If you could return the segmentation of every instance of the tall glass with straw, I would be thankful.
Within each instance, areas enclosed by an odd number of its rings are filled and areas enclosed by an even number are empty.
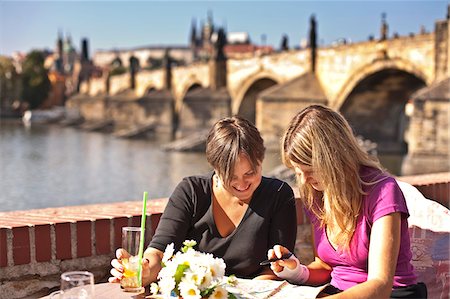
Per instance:
[[[148,193],[144,191],[141,223],[141,227],[122,227],[122,247],[131,255],[127,258],[122,258],[121,261],[124,268],[123,278],[121,280],[121,286],[125,291],[134,292],[138,292],[143,291],[142,284],[142,264],[144,247],[145,237],[146,209],[146,205]]]
[[[145,237],[146,216],[146,210],[147,202],[148,192],[145,191],[143,194],[143,204],[142,208],[141,225],[141,234],[142,236],[140,240],[139,250],[138,254],[139,258],[138,275],[140,285],[142,285],[142,263],[144,247]]]

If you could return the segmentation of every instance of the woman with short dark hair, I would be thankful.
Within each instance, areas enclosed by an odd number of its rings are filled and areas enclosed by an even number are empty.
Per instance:
[[[152,241],[144,254],[143,273],[143,286],[155,281],[160,270],[164,250],[168,244],[174,243],[176,250],[180,248],[184,240],[191,239],[197,241],[197,250],[210,253],[217,257],[223,258],[226,264],[226,274],[246,278],[277,278],[267,265],[262,267],[259,263],[266,258],[267,250],[277,244],[281,244],[290,250],[294,249],[297,227],[295,201],[293,191],[287,183],[279,180],[262,176],[262,165],[265,149],[260,133],[252,123],[241,117],[236,116],[222,119],[215,123],[210,131],[207,139],[206,154],[207,160],[214,170],[206,175],[186,177],[179,183],[170,197]],[[123,269],[119,259],[127,255],[122,248],[116,251],[117,259],[113,259],[110,282],[119,282],[123,275]]]

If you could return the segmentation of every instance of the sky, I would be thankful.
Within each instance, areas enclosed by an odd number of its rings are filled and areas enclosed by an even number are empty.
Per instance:
[[[153,45],[188,45],[191,27],[194,18],[198,26],[207,19],[208,10],[212,12],[213,21],[216,26],[224,26],[227,32],[247,32],[254,44],[262,44],[264,35],[266,44],[279,48],[283,34],[287,34],[290,47],[298,46],[301,40],[307,38],[310,17],[313,13],[317,19],[319,45],[328,45],[339,38],[347,38],[354,42],[367,40],[369,35],[379,37],[382,12],[386,14],[386,19],[389,26],[389,34],[396,32],[401,35],[419,32],[422,25],[428,31],[433,31],[435,21],[446,18],[448,1],[429,0],[425,1],[354,1],[307,1],[303,0],[289,1],[156,1],[34,1],[0,0],[0,55],[10,55],[16,51],[28,53],[32,49],[54,49],[58,32],[71,37],[75,48],[79,51],[82,38],[88,38],[90,55],[97,50],[129,49]]]

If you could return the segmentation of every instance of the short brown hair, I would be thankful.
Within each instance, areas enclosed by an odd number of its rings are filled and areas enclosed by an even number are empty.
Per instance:
[[[234,166],[240,154],[244,154],[248,159],[254,171],[261,164],[264,158],[265,151],[264,142],[258,130],[250,121],[238,116],[234,116],[221,119],[216,122],[208,134],[206,148],[206,157],[209,164],[217,171],[219,176],[223,179],[225,184],[230,184],[234,171]]]

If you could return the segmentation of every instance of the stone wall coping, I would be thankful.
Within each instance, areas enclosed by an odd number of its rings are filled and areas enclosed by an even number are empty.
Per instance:
[[[409,184],[417,186],[434,184],[449,183],[450,181],[450,172],[443,172],[439,173],[423,174],[417,175],[405,176],[401,176],[397,177],[398,180],[409,183]]]
[[[125,202],[73,206],[50,208],[27,210],[4,212],[0,212],[0,228],[11,228],[21,226],[30,226],[63,223],[67,222],[72,223],[80,221],[94,221],[100,219],[111,219],[119,217],[124,217],[129,218],[133,216],[140,216],[142,209],[142,201],[123,201]],[[158,214],[162,214],[167,202],[168,198],[161,198],[157,199],[152,199],[147,202],[147,215]]]

